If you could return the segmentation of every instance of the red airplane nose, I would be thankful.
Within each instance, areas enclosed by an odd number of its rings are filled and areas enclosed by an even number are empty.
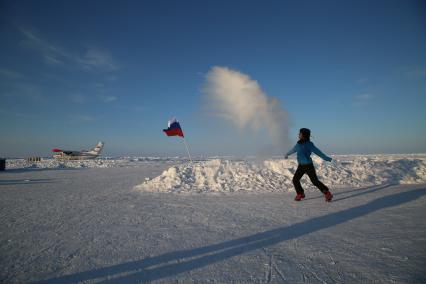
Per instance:
[[[53,152],[63,152],[61,151],[63,150],[59,149],[56,148],[51,151]]]

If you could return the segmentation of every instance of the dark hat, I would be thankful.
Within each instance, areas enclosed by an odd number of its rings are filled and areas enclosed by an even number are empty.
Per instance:
[[[302,128],[301,127],[300,132],[304,138],[308,140],[310,139],[310,135],[311,133],[310,129],[306,128]]]

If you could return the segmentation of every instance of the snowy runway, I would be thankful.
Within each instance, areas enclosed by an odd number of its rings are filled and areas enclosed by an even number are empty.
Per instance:
[[[150,163],[134,167],[11,170],[0,174],[0,222],[2,228],[0,238],[0,281],[6,283],[75,283],[170,282],[174,281],[228,283],[360,283],[402,283],[425,283],[426,243],[426,185],[384,185],[359,188],[348,187],[335,190],[335,201],[328,205],[316,190],[308,191],[306,200],[299,203],[293,201],[294,193],[287,188],[274,192],[218,194],[188,194],[154,193],[133,189],[137,185],[144,183],[146,177],[152,180],[170,167],[170,163]]]

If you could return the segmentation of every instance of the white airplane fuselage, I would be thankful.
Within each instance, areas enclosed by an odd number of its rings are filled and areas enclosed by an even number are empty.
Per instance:
[[[79,151],[74,151],[55,149],[51,150],[57,154],[53,154],[53,158],[60,160],[85,160],[94,159],[98,157],[104,145],[104,142],[99,142],[93,149],[89,151],[85,150]]]
[[[63,160],[85,160],[94,159],[98,157],[98,155],[69,155],[62,153],[58,154],[54,154],[53,157],[53,158]]]

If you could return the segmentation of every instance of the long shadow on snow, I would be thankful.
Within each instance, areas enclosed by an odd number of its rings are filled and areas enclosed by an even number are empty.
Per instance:
[[[275,245],[281,242],[294,239],[317,231],[329,228],[383,209],[407,203],[426,195],[426,187],[405,192],[399,193],[376,199],[366,204],[341,211],[324,216],[314,218],[303,222],[232,240],[199,248],[172,252],[161,255],[140,260],[92,270],[55,278],[36,283],[71,283],[104,277],[117,277],[103,281],[101,283],[136,283],[152,281],[172,276],[216,263],[238,255],[269,246]],[[123,273],[133,273],[133,274],[121,276],[116,275]]]

